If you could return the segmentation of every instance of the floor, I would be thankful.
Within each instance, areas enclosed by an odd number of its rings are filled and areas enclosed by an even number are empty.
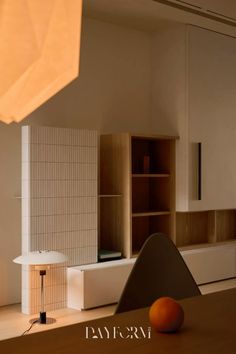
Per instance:
[[[95,309],[83,311],[80,311],[67,308],[54,311],[50,312],[47,312],[47,316],[49,319],[52,318],[56,320],[54,323],[48,324],[35,324],[30,331],[30,333],[33,333],[54,328],[68,325],[94,319],[111,315],[114,313],[115,305],[111,305]],[[30,320],[35,319],[38,315],[26,315],[21,313],[21,308],[19,303],[15,305],[11,305],[0,308],[0,340],[22,335],[30,326]]]
[[[79,311],[67,308],[47,313],[48,317],[56,320],[54,323],[45,325],[35,324],[32,328],[29,333],[34,333],[40,331],[52,329],[57,327],[69,325],[75,323],[82,322],[102,317],[109,316],[113,314],[115,309],[115,305],[107,306],[95,309],[83,311]],[[34,316],[25,315],[21,313],[20,304],[5,306],[0,308],[0,340],[22,335],[30,326],[29,320],[36,317]],[[201,293],[204,294],[212,292],[220,291],[226,289],[236,287],[236,278],[226,280],[200,286]]]

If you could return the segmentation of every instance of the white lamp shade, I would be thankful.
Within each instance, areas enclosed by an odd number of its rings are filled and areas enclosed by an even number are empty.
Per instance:
[[[47,250],[42,250],[38,251],[30,252],[28,253],[17,257],[12,261],[19,264],[28,265],[48,265],[52,264],[63,263],[67,261],[68,257],[60,252]]]

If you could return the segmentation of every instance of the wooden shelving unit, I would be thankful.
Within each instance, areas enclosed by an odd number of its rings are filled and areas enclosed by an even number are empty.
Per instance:
[[[215,211],[215,220],[216,226],[215,230],[216,236],[216,242],[220,242],[236,240],[236,210],[219,210]]]
[[[161,232],[167,235],[174,241],[198,284],[205,283],[235,277],[236,273],[235,259],[236,239],[236,210],[214,210],[175,212],[175,137],[145,136],[138,136],[127,133],[102,135],[100,142],[100,196],[99,200],[100,210],[100,237],[99,242],[100,248],[112,251],[121,251],[124,262],[131,262],[136,257],[145,241],[152,233]],[[112,266],[107,263],[107,271],[109,275],[114,274]]]
[[[132,217],[137,217],[152,216],[168,215],[172,214],[168,211],[148,211],[148,212],[132,213]]]
[[[131,165],[132,171],[131,194],[131,205],[132,211],[131,216],[132,220],[131,229],[131,255],[135,256],[138,252],[149,235],[155,232],[163,232],[174,239],[174,197],[175,193],[174,182],[174,139],[167,137],[149,137],[131,136]]]
[[[100,198],[109,198],[120,197],[123,195],[119,194],[101,194],[97,196]]]
[[[170,177],[170,174],[148,174],[142,173],[144,174],[132,174],[132,177],[141,178],[155,178],[160,177],[158,178],[165,177]]]
[[[178,247],[199,247],[196,245],[208,245],[236,240],[236,210],[215,210],[191,212],[175,212],[175,137],[151,136],[140,136],[127,133],[101,135],[100,176],[100,247],[116,251],[121,251],[123,256],[129,258],[136,255],[149,235],[155,232],[163,232],[173,239]]]
[[[99,248],[101,249],[113,251],[120,251],[121,249],[120,232],[121,214],[122,196],[111,196],[99,198],[99,212],[100,216],[99,225]]]
[[[215,220],[214,211],[204,211],[200,212],[176,212],[176,246],[180,247],[188,245],[200,244],[212,242],[215,242]]]
[[[136,255],[149,235],[155,232],[163,232],[173,239],[175,238],[175,177],[174,173],[175,169],[175,137],[153,136],[144,136],[134,135],[127,133],[102,135],[100,142],[100,165],[101,169],[100,178],[100,188],[102,194],[115,194],[122,195],[122,198],[108,198],[100,200],[100,243],[101,247],[105,248],[109,247],[113,250],[121,251],[123,256],[128,258]]]
[[[205,244],[206,246],[209,244],[214,244],[223,242],[236,240],[236,210],[213,210],[209,211],[189,212],[180,212],[176,213],[176,243],[178,247],[187,246],[192,246],[200,244]]]

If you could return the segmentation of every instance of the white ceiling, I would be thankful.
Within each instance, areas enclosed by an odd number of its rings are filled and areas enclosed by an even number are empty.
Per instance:
[[[186,2],[193,5],[198,6],[204,9],[204,8],[207,9],[215,11],[216,13],[220,13],[226,15],[224,16],[232,17],[236,18],[236,1],[234,0],[186,0]],[[184,2],[185,0],[179,0],[180,2]]]
[[[164,16],[160,13],[158,11],[156,4],[151,0],[84,0],[84,15],[88,17],[123,25],[143,30],[151,31],[155,30],[168,21],[168,16]]]
[[[234,36],[236,36],[236,28],[231,26],[208,19],[195,14],[187,13],[179,9],[168,6],[164,4],[158,3],[151,0],[84,0],[83,10],[84,16],[97,19],[99,20],[127,26],[141,30],[150,31],[154,31],[172,21],[184,23],[189,23],[214,30]],[[218,11],[220,5],[224,4],[223,7],[233,17],[235,12],[235,19],[236,17],[236,0],[185,0],[189,3],[196,3],[201,2],[201,6],[211,7],[218,6],[215,11]]]

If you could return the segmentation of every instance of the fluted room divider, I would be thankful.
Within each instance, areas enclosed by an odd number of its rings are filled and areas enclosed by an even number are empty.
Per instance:
[[[26,126],[22,128],[22,254],[32,251],[49,249],[62,252],[69,257],[67,264],[53,266],[47,271],[45,304],[47,311],[66,307],[66,266],[87,264],[97,262],[97,154],[98,150],[97,143],[97,131],[48,127]],[[22,266],[22,311],[27,314],[36,313],[39,309],[40,288],[39,279],[33,267]]]

